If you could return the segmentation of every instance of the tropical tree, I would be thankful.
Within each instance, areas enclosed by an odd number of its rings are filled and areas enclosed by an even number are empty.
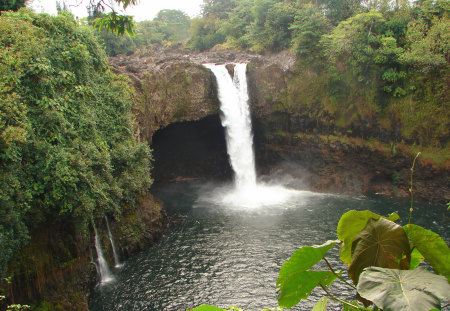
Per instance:
[[[321,48],[319,43],[322,36],[330,31],[331,25],[329,21],[320,9],[314,4],[309,3],[301,6],[296,12],[295,20],[290,28],[293,33],[292,36],[293,37],[292,42],[295,53],[300,56],[314,59],[320,57],[321,52]]]

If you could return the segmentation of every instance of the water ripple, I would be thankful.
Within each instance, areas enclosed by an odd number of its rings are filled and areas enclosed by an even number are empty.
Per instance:
[[[235,305],[248,310],[260,310],[265,307],[277,307],[276,282],[280,267],[296,249],[304,245],[322,244],[326,240],[336,238],[336,228],[340,215],[351,209],[368,209],[384,215],[396,210],[400,215],[404,224],[408,218],[408,202],[383,200],[379,198],[354,199],[336,196],[312,195],[288,202],[285,206],[247,211],[226,208],[219,204],[198,202],[196,192],[201,188],[186,184],[177,184],[159,193],[165,203],[169,213],[177,213],[187,216],[184,222],[168,231],[159,244],[143,251],[132,258],[119,270],[113,270],[116,280],[113,284],[94,288],[90,297],[90,310],[98,311],[131,310],[183,310],[207,303],[223,307]],[[438,232],[448,242],[448,220],[444,216],[443,208],[426,203],[416,205],[413,218],[416,223]],[[310,297],[291,310],[309,310],[324,295],[322,290],[315,289]],[[336,281],[331,288],[342,298],[352,299],[354,292]],[[336,269],[346,270],[338,258],[338,250],[335,246],[326,257]],[[340,310],[340,306],[330,301],[329,310]],[[325,263],[319,263],[317,269],[326,269]]]

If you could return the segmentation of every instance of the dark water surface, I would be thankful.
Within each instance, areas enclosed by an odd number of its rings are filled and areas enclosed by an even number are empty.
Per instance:
[[[112,271],[116,279],[114,283],[96,287],[90,295],[90,309],[96,311],[105,310],[183,310],[203,304],[212,304],[220,307],[237,306],[247,310],[260,310],[266,307],[277,308],[276,282],[280,267],[297,248],[306,245],[321,244],[329,239],[336,239],[336,229],[340,216],[348,210],[369,210],[384,215],[395,211],[401,216],[399,224],[406,224],[409,214],[409,202],[405,200],[388,200],[377,197],[354,198],[305,192],[300,192],[286,203],[277,206],[249,209],[223,206],[208,200],[197,200],[202,193],[211,194],[213,188],[194,183],[183,182],[170,185],[158,191],[157,196],[163,200],[169,214],[179,214],[183,216],[181,223],[171,227],[158,245],[144,250],[126,262],[122,268]],[[445,207],[416,201],[412,222],[439,233],[449,244],[449,218]],[[310,310],[320,297],[325,295],[322,290],[315,290],[308,300],[302,302],[291,310]],[[332,288],[341,298],[352,298],[353,292],[336,281]],[[330,262],[339,269],[346,269],[339,264],[337,246],[326,255]],[[328,310],[339,309],[338,305],[330,301]],[[317,268],[327,269],[322,261]]]

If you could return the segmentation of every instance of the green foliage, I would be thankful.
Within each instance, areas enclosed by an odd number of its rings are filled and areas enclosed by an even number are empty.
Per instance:
[[[98,17],[94,25],[100,32],[104,28],[118,35],[122,35],[126,34],[134,36],[134,30],[135,26],[132,17],[124,15],[120,15],[116,12],[111,12]]]
[[[226,19],[233,8],[235,8],[238,4],[236,0],[204,0],[203,10],[202,11],[202,15],[207,18],[212,17],[220,19]]]
[[[301,248],[294,252],[290,259],[282,265],[277,282],[277,287],[281,288],[278,297],[278,302],[281,307],[290,308],[298,303],[302,299],[306,299],[314,288],[320,284],[324,286],[327,286],[333,282],[337,277],[332,271],[322,271],[308,270],[322,259],[329,249],[330,249],[340,241],[328,241],[322,245],[316,246],[306,246]]]
[[[436,275],[423,268],[419,268],[415,270],[407,270],[389,269],[377,267],[371,267],[364,270],[360,278],[358,285],[358,292],[362,297],[371,301],[379,308],[386,311],[403,310],[419,311],[424,310],[441,309],[440,300],[450,298],[450,285],[444,277]]]
[[[9,10],[16,11],[21,8],[26,6],[25,5],[27,0],[2,0],[0,3],[0,11],[7,11]]]
[[[70,14],[61,14],[57,17],[34,14],[27,10],[21,10],[16,13],[3,13],[0,18],[0,122],[0,202],[0,246],[2,250],[0,258],[0,276],[4,271],[5,265],[28,238],[28,230],[46,219],[72,219],[83,230],[92,219],[108,213],[120,214],[123,204],[133,205],[137,196],[148,188],[151,182],[149,175],[150,152],[147,146],[137,143],[133,133],[133,121],[131,111],[131,92],[126,79],[113,75],[109,68],[106,56],[89,28],[79,26]]]
[[[413,270],[417,267],[418,267],[421,262],[425,259],[423,255],[419,252],[417,248],[414,247],[411,253],[411,256],[410,269]]]
[[[373,219],[377,220],[383,217],[368,210],[362,211],[351,210],[342,215],[337,227],[337,236],[339,240],[343,242],[341,246],[339,251],[341,260],[348,265],[351,263],[352,255],[352,244],[355,238],[366,226],[369,220]],[[394,221],[398,219],[398,215],[394,213],[389,216],[389,220],[390,219]]]
[[[414,247],[419,251],[435,270],[438,273],[446,277],[450,281],[450,267],[448,263],[450,262],[450,251],[447,245],[439,235],[429,230],[427,230],[419,226],[413,224],[409,224],[403,227],[409,239],[412,241]]]
[[[325,311],[327,307],[328,299],[326,297],[322,297],[314,307],[312,310],[313,311]]]
[[[227,43],[232,46],[245,49],[251,46],[250,36],[249,38],[248,31],[250,25],[253,21],[253,16],[251,10],[251,6],[252,0],[246,0],[244,1],[240,1],[237,7],[234,9],[232,14],[229,14],[229,18],[223,22],[220,27],[220,31],[226,36]]]
[[[406,36],[408,45],[404,54],[400,56],[400,61],[418,68],[418,69],[426,72],[431,70],[436,67],[447,64],[450,54],[450,35],[448,31],[450,27],[450,20],[447,13],[445,16],[441,18],[434,16],[431,21],[425,20],[414,20],[409,23]]]
[[[357,212],[352,210],[342,216],[338,226],[338,236],[347,245],[347,249],[341,245],[341,255],[346,259],[347,250],[350,244],[352,249],[349,270],[349,274],[357,286],[358,293],[369,302],[373,302],[384,310],[399,310],[408,309],[419,296],[421,304],[417,302],[411,310],[427,310],[433,308],[440,308],[440,299],[448,299],[448,284],[444,277],[440,277],[420,269],[408,270],[415,268],[420,260],[421,255],[418,251],[412,256],[406,232],[414,244],[415,238],[421,241],[417,242],[428,255],[423,256],[434,266],[437,272],[446,276],[448,272],[444,266],[448,266],[448,247],[437,234],[414,225],[408,225],[403,228],[391,221],[368,211]],[[345,310],[367,310],[357,304],[347,302],[335,297],[327,288],[325,284],[318,283],[330,297],[342,303]],[[308,287],[310,280],[298,279],[291,284],[292,289]],[[293,267],[291,273],[303,271],[302,263],[298,263],[297,267]],[[405,302],[410,296],[418,294],[417,298]],[[398,220],[398,215],[393,214],[389,217],[393,220]],[[355,230],[352,220],[356,221],[357,232],[355,236]],[[422,246],[428,243],[427,247]],[[415,263],[410,264],[414,259]],[[428,239],[423,237],[428,235]]]
[[[120,54],[131,55],[136,49],[156,46],[169,47],[183,44],[187,40],[189,36],[190,18],[185,14],[178,10],[161,10],[153,21],[148,21],[138,22],[133,29],[134,36],[117,36],[107,31],[101,31],[98,34],[103,40],[107,54],[113,56]]]
[[[138,48],[152,46],[203,51],[214,48],[221,49],[242,49],[263,53],[291,49],[298,58],[294,74],[272,110],[302,113],[340,131],[347,131],[369,124],[381,127],[381,132],[393,132],[400,127],[401,139],[414,141],[418,144],[443,148],[450,133],[446,118],[449,66],[448,1],[422,1],[420,5],[411,6],[407,1],[370,0],[363,3],[358,0],[320,0],[311,2],[306,0],[246,0],[240,1],[206,0],[203,9],[203,16],[193,19],[189,25],[184,23],[167,24],[167,16],[148,22],[137,23],[136,38],[115,38],[105,32],[101,33],[109,55],[130,54]],[[175,20],[177,15],[182,19],[180,12],[163,12]]]
[[[324,52],[331,62],[341,61],[347,64],[351,70],[352,75],[359,81],[367,85],[374,78],[373,74],[378,74],[373,64],[373,60],[376,50],[380,43],[380,37],[386,20],[380,12],[374,10],[353,16],[342,22],[328,35],[322,36],[322,43],[324,46]]]
[[[358,284],[358,279],[364,268],[372,266],[383,267],[393,269],[409,269],[410,263],[410,248],[408,239],[402,227],[386,219],[381,218],[376,220],[370,218],[364,228],[354,239],[352,243],[352,260],[348,270],[349,274],[355,285]]]
[[[278,2],[269,8],[266,14],[265,18],[264,29],[265,29],[264,34],[267,36],[264,41],[258,44],[272,51],[280,51],[289,48],[291,45],[291,26],[294,21],[295,15],[295,10],[293,6],[290,2]]]
[[[121,35],[128,34],[134,37],[134,24],[132,16],[123,15],[118,13],[115,9],[111,2],[104,2],[107,0],[98,0],[96,1],[92,0],[89,4],[88,8],[90,12],[94,16],[90,16],[89,19],[93,18],[97,19],[93,26],[100,31],[104,28],[108,31],[115,33],[117,35]],[[118,5],[124,9],[131,5],[134,5],[138,3],[138,0],[114,0]],[[112,11],[109,13],[105,14],[106,8]]]
[[[31,308],[30,306],[26,305],[17,304],[13,304],[8,306],[7,307],[6,311],[21,311],[30,310]]]
[[[316,58],[320,56],[321,50],[319,43],[321,37],[328,32],[331,26],[326,18],[318,7],[310,3],[308,3],[301,8],[295,16],[295,20],[290,28],[293,32],[293,42],[295,53],[302,57]]]
[[[333,25],[337,25],[340,22],[347,19],[356,13],[359,13],[361,10],[361,0],[320,0],[318,1],[320,9],[324,10],[327,17]]]
[[[200,51],[208,50],[216,45],[225,42],[225,37],[219,30],[220,20],[213,17],[209,18],[195,18],[191,20],[190,30],[191,36],[188,42],[188,46],[193,49]]]

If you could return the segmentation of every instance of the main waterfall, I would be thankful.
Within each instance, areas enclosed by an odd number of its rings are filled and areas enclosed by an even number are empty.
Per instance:
[[[222,118],[222,126],[226,128],[226,134],[227,150],[234,173],[235,183],[236,189],[253,189],[256,185],[256,177],[253,147],[253,139],[251,129],[251,122],[248,104],[248,97],[246,75],[246,64],[236,64],[234,68],[234,76],[232,77],[224,65],[214,65],[208,64],[205,66],[212,70],[216,77],[219,87],[218,91],[221,104]]]
[[[280,186],[269,186],[257,183],[253,146],[253,139],[251,121],[248,101],[249,101],[247,86],[246,72],[247,64],[234,64],[234,72],[233,74],[228,71],[225,65],[205,64],[214,74],[217,80],[218,88],[218,94],[221,105],[222,116],[221,117],[222,125],[225,129],[226,134],[227,150],[229,157],[231,166],[234,172],[234,186],[232,190],[221,194],[221,199],[222,203],[246,207],[257,207],[265,205],[272,205],[281,203],[285,201],[297,191],[286,189]]]

